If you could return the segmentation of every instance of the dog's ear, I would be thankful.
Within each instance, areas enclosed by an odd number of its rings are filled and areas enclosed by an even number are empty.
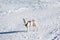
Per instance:
[[[36,20],[34,19],[31,21],[36,22]]]
[[[36,26],[36,20],[34,19],[31,21],[33,22],[33,26],[37,27]]]

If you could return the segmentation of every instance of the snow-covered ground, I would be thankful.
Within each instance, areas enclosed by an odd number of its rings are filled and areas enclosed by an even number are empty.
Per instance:
[[[60,40],[60,0],[0,0],[0,40]],[[31,29],[30,27],[29,32],[26,32],[26,27],[25,27],[23,22],[23,18],[24,18],[28,20],[36,19],[37,23],[37,25],[38,31],[35,31],[31,30]],[[14,34],[12,31],[21,31],[19,32],[15,32]],[[12,32],[12,33],[10,33],[8,32]],[[7,32],[7,33],[3,33],[6,32]]]

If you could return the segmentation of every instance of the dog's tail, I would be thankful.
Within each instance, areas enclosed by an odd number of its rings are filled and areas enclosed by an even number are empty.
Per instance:
[[[23,18],[24,26],[25,24],[26,28],[28,23],[25,22],[27,21]]]
[[[26,21],[23,17],[23,21],[25,25],[26,23]]]

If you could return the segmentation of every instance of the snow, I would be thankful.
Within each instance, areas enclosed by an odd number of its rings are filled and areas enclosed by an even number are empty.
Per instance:
[[[58,0],[0,0],[0,40],[60,40],[60,1]],[[30,20],[35,19],[37,21],[37,25],[38,31],[30,30],[34,28],[29,28],[29,29],[28,33],[26,27],[25,27],[23,22],[23,18],[27,19],[25,20]]]

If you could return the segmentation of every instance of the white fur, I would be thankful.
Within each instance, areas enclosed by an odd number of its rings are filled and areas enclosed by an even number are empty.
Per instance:
[[[28,20],[30,21],[24,19],[23,21],[25,21],[25,24],[27,24],[26,28],[27,27],[27,32],[29,29],[28,28],[31,27],[36,27],[36,21],[34,20]]]

